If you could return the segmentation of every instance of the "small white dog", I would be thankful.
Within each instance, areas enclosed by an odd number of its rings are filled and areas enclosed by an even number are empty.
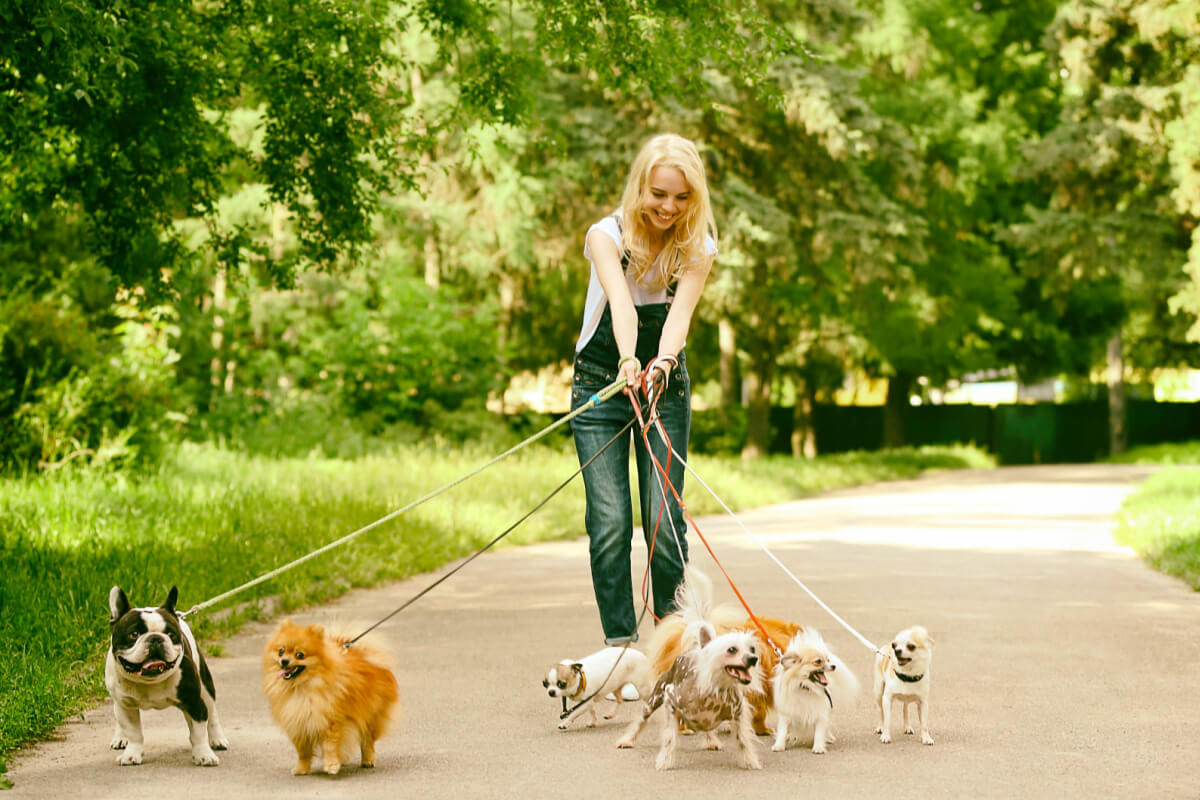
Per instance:
[[[906,734],[913,734],[914,730],[909,721],[909,705],[915,705],[921,740],[924,745],[933,745],[934,741],[928,730],[931,658],[934,642],[924,627],[914,626],[899,632],[890,645],[890,654],[878,653],[875,662],[874,691],[879,712],[879,723],[876,729],[882,743],[890,743],[891,709],[894,700],[903,702],[903,721]]]
[[[813,754],[826,753],[826,743],[837,739],[829,729],[833,709],[844,707],[857,695],[859,684],[853,673],[833,654],[817,631],[806,629],[792,638],[777,665],[772,680],[776,726],[776,737],[772,751],[785,751],[789,736],[805,741],[811,736]]]
[[[605,694],[615,700],[612,710],[603,718],[612,720],[623,700],[642,698],[648,679],[645,655],[632,647],[613,647],[605,648],[582,659],[565,659],[550,667],[542,683],[551,698],[564,698],[565,704],[576,703],[590,697],[559,722],[558,729],[565,730],[578,717],[590,711],[591,719],[585,724],[590,728],[597,724],[596,701]]]
[[[655,766],[659,771],[673,768],[681,725],[706,735],[705,749],[722,750],[716,731],[724,723],[730,723],[743,768],[762,769],[755,747],[752,723],[753,710],[748,698],[750,692],[763,693],[762,671],[757,650],[757,639],[747,631],[736,631],[717,636],[710,618],[712,607],[712,582],[696,568],[687,565],[684,582],[676,589],[676,611],[687,625],[680,639],[688,649],[675,658],[669,669],[659,677],[645,702],[640,718],[633,722],[616,745],[622,749],[631,748],[653,714],[661,707],[666,706],[668,716]],[[652,636],[651,649],[659,642]]]

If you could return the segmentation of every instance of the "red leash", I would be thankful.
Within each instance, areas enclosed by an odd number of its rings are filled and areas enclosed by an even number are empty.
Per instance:
[[[633,391],[627,386],[625,390],[629,395],[634,412],[642,432],[643,443],[653,464],[662,476],[665,484],[669,487],[680,509],[720,570],[734,593],[763,638],[779,657],[783,654],[778,646],[771,638],[718,558],[693,517],[687,509],[679,493],[670,481],[669,468],[674,447],[660,420],[657,405],[661,393],[654,393],[653,388],[646,385],[646,373],[643,373],[641,389],[650,401],[648,424],[643,419],[640,406]],[[667,446],[667,467],[664,467],[654,454],[649,441],[649,431],[652,426],[656,430]],[[653,554],[653,543],[656,539],[658,528],[658,522],[656,522],[648,563],[643,581],[643,596],[645,600],[645,582],[649,572],[649,560]],[[664,492],[662,505],[659,512],[659,522],[666,505],[666,496]],[[656,615],[656,621],[660,621]]]

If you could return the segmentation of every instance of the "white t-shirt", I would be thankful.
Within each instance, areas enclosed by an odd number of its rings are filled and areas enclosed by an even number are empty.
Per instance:
[[[585,239],[584,256],[590,264],[590,277],[586,297],[581,332],[576,345],[576,353],[582,351],[597,329],[608,301],[599,278],[590,247]],[[653,289],[638,281],[626,269],[625,278],[635,307],[644,305],[670,303],[667,288]],[[593,230],[600,230],[613,240],[619,253],[622,249],[621,233],[616,214],[611,214],[591,226],[586,234],[589,238]],[[716,242],[707,234],[705,240],[705,251],[710,256],[715,256],[717,252]]]

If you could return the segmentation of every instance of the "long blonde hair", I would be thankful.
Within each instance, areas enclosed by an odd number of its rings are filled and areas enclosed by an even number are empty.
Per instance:
[[[704,166],[695,143],[677,134],[660,134],[650,139],[643,147],[633,162],[621,200],[622,230],[622,248],[629,254],[628,269],[637,280],[652,288],[663,289],[689,268],[700,265],[706,257],[705,236],[717,237]],[[675,167],[682,172],[691,194],[687,212],[668,229],[667,238],[659,255],[656,270],[651,245],[651,232],[645,216],[645,205],[652,171],[659,166]]]

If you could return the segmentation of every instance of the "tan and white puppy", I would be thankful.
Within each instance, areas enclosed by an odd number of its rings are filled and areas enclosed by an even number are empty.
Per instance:
[[[816,630],[806,629],[792,638],[777,665],[772,680],[776,737],[772,751],[785,751],[789,736],[806,742],[811,737],[813,754],[826,753],[826,742],[837,740],[830,729],[830,721],[834,708],[842,708],[849,704],[857,694],[859,687],[856,677],[832,652]]]
[[[752,724],[753,711],[748,695],[763,692],[757,638],[744,630],[717,635],[710,620],[712,587],[709,579],[690,565],[685,570],[685,580],[676,591],[676,607],[687,627],[680,638],[688,647],[657,680],[645,703],[641,717],[633,722],[616,745],[620,749],[631,748],[652,715],[664,705],[669,716],[663,727],[662,743],[654,765],[661,771],[673,767],[681,725],[706,735],[706,749],[722,750],[716,731],[724,722],[731,725],[744,769],[761,769],[755,746]]]
[[[632,647],[612,646],[580,659],[565,659],[550,667],[542,683],[551,698],[563,698],[567,702],[563,705],[581,704],[559,722],[558,729],[565,730],[579,717],[590,711],[591,718],[585,725],[593,728],[597,723],[597,701],[606,695],[614,699],[614,706],[603,718],[612,720],[623,700],[633,693],[637,699],[644,695],[648,678],[646,655]]]
[[[882,743],[891,743],[891,709],[893,701],[903,702],[903,721],[906,734],[913,734],[914,730],[909,721],[909,705],[915,705],[921,740],[924,745],[933,745],[934,741],[928,730],[931,661],[934,642],[924,627],[914,626],[899,632],[890,645],[890,653],[877,653],[875,663],[874,692],[879,713],[879,723],[876,729]]]

